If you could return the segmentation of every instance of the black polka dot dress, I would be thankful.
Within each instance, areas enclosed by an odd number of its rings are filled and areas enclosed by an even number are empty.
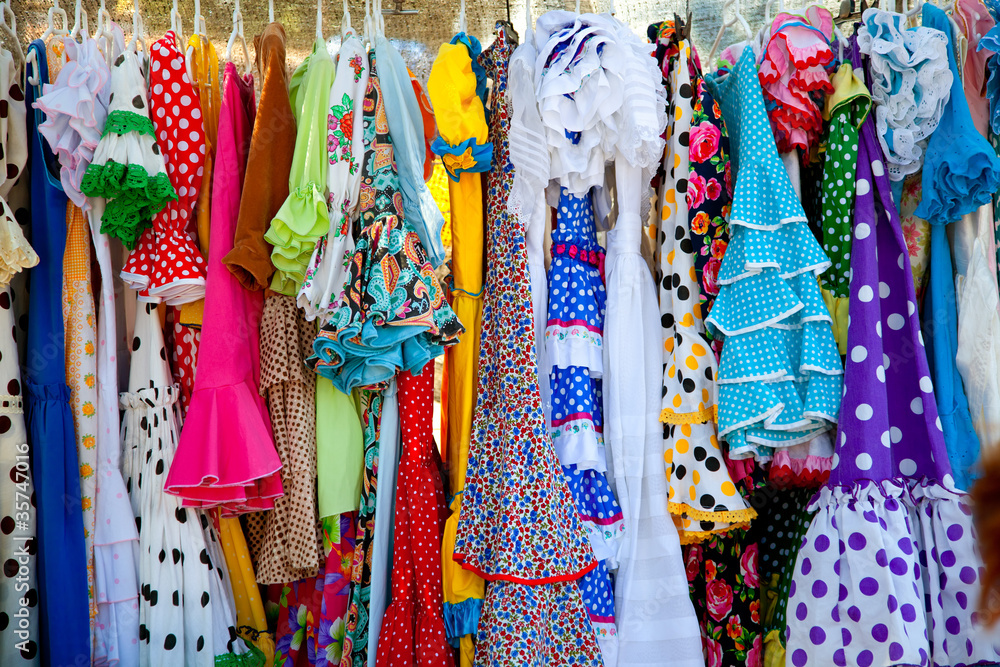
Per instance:
[[[235,606],[222,553],[211,518],[201,510],[181,507],[181,500],[164,492],[164,482],[176,450],[178,429],[176,411],[179,389],[172,382],[167,363],[164,341],[155,303],[139,302],[136,310],[129,389],[120,395],[120,404],[125,413],[123,424],[123,471],[139,533],[140,624],[139,629],[140,665],[177,665],[211,667],[216,664],[216,657],[226,655],[227,664],[242,664],[242,657],[251,655],[242,640],[236,637]]]

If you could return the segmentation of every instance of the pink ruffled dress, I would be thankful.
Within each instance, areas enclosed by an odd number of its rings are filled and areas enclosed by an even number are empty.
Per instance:
[[[224,515],[272,509],[274,499],[283,493],[279,473],[281,465],[274,443],[265,404],[259,393],[259,328],[263,307],[263,293],[247,291],[221,261],[233,246],[255,110],[252,78],[242,78],[232,63],[227,63],[224,75],[224,87],[214,174],[205,310],[195,387],[176,453],[166,483],[166,492],[182,497],[186,506],[221,506]]]

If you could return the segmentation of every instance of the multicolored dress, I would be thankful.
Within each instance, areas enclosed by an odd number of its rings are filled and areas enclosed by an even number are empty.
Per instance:
[[[729,194],[724,185],[728,167],[728,141],[721,118],[707,116],[703,109],[715,110],[714,100],[704,86],[690,42],[677,38],[672,22],[666,22],[659,28],[660,39],[668,43],[662,66],[670,103],[660,194],[660,282],[659,287],[663,365],[660,421],[664,423],[664,459],[669,491],[669,511],[679,519],[681,544],[699,542],[714,534],[744,526],[757,515],[737,491],[726,466],[715,427],[718,362],[708,340],[703,317],[718,291],[716,281],[720,260],[728,243],[728,226],[723,216],[729,212]],[[693,93],[700,88],[701,122],[694,127]],[[702,143],[696,151],[689,146],[696,129]],[[697,269],[699,259],[702,265],[701,281]],[[707,238],[713,226],[715,239]],[[713,251],[717,257],[704,258]]]
[[[405,218],[399,179],[374,57],[371,53],[369,80],[364,107],[365,139],[366,149],[360,195],[360,207],[363,226],[350,265],[344,300],[321,330],[314,344],[315,355],[306,362],[319,374],[330,378],[341,392],[348,393],[356,387],[377,385],[391,379],[399,369],[418,373],[427,362],[443,353],[445,347],[455,344],[464,329],[445,299],[443,291],[417,235]]]
[[[506,208],[513,178],[508,149],[509,100],[506,96],[507,68],[512,49],[502,27],[496,40],[478,59],[494,82],[490,135],[494,150],[494,165],[487,178],[487,263],[480,351],[479,397],[474,417],[464,496],[457,532],[454,558],[490,582],[479,625],[476,664],[520,666],[557,660],[564,665],[598,665],[602,659],[576,580],[596,566],[591,547],[551,442],[542,410],[536,367],[532,300],[523,226]]]
[[[602,378],[604,373],[603,332],[607,297],[602,272],[605,250],[597,243],[594,211],[590,195],[576,196],[563,187],[557,212],[557,228],[553,231],[552,261],[549,273],[548,320],[545,333],[546,359],[553,363],[549,373],[552,401],[550,435],[598,562],[597,567],[582,577],[580,586],[606,662],[615,663],[617,655],[617,634],[614,618],[614,595],[610,579],[608,561],[614,565],[624,529],[622,512],[606,479],[607,467],[603,434]]]

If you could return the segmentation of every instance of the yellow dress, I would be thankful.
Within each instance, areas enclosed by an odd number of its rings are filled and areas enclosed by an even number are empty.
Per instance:
[[[242,638],[262,651],[266,657],[265,665],[270,665],[273,661],[275,649],[273,637],[267,631],[267,623],[249,552],[239,519],[234,517],[225,518],[219,517],[219,533],[236,605],[238,633]]]
[[[218,76],[219,69],[216,50],[210,41],[203,40],[199,35],[192,35],[188,42],[188,47],[191,51],[191,68],[192,82],[198,91],[205,133],[206,149],[201,187],[196,208],[197,232],[198,245],[203,255],[207,257],[208,249],[210,214],[210,200],[214,157],[221,100],[221,91]],[[185,304],[181,308],[180,321],[183,325],[201,328],[204,310],[204,298]]]
[[[471,146],[458,154],[445,152],[441,160],[449,174],[453,285],[452,308],[467,330],[458,344],[446,350],[446,450],[451,489],[454,495],[443,535],[442,558],[446,629],[450,638],[461,636],[461,665],[471,666],[474,654],[472,640],[485,592],[485,582],[471,571],[462,568],[452,559],[465,479],[473,414],[476,405],[483,282],[484,227],[482,181],[480,173],[486,165],[473,166]],[[430,75],[428,89],[436,114],[441,141],[454,148],[471,138],[480,147],[489,139],[484,109],[476,93],[476,79],[468,49],[460,43],[442,45]]]

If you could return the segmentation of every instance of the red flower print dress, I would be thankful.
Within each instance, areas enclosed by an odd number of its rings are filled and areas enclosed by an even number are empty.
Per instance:
[[[475,410],[464,497],[456,536],[455,559],[490,582],[480,621],[475,663],[494,666],[555,665],[601,665],[601,654],[576,580],[598,565],[547,430],[539,393],[530,279],[523,224],[506,210],[513,177],[507,136],[510,108],[505,92],[511,47],[502,32],[479,58],[494,82],[490,135],[494,150],[494,167],[487,175],[487,269],[483,310],[478,403]]]

